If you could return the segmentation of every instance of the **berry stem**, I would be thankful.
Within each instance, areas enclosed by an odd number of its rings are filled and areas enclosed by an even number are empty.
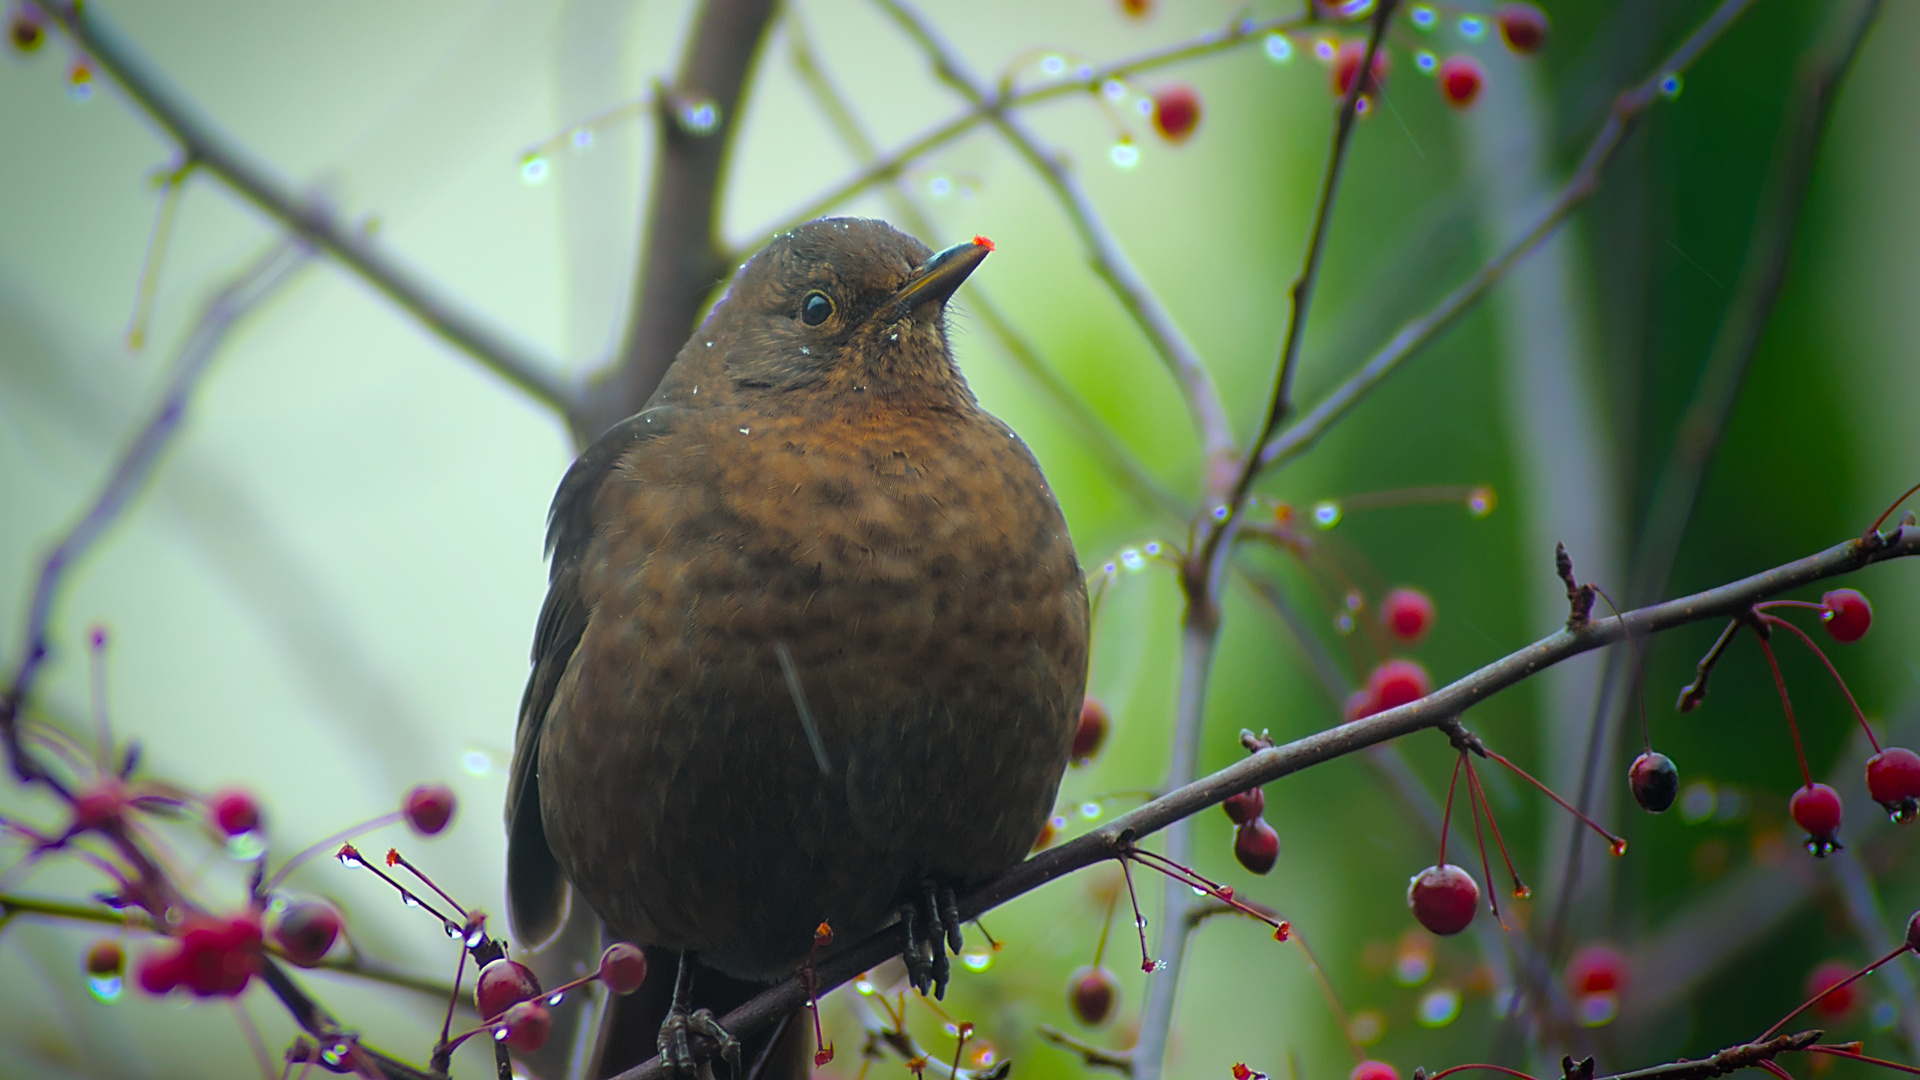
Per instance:
[[[1446,866],[1446,848],[1450,823],[1451,808],[1461,768],[1465,760],[1464,753],[1457,759],[1449,785],[1448,794],[1444,807],[1440,836],[1437,865]]]
[[[1886,1068],[1895,1071],[1920,1076],[1920,1068],[1870,1056],[1840,1047],[1815,1044],[1805,1048],[1805,1052],[1823,1054]]]
[[[287,860],[265,883],[261,891],[262,896],[277,889],[295,869],[323,852],[337,851],[338,847],[360,834],[402,820],[404,812],[396,810],[373,818],[335,833],[301,850]]]
[[[1503,756],[1482,745],[1482,749],[1487,757],[1509,769],[1539,790],[1606,840],[1615,856],[1625,854],[1627,845],[1624,839],[1615,835],[1600,825],[1589,816],[1572,805],[1549,787]]]
[[[1892,952],[1870,963],[1838,983],[1820,990],[1815,996],[1802,1003],[1775,1023],[1753,1041],[1762,1042],[1770,1038],[1795,1017],[1831,993],[1845,987],[1909,951],[1908,946],[1903,944]]]
[[[349,843],[341,846],[337,855],[344,861],[349,860],[372,873],[395,889],[400,895],[404,903],[417,907],[440,920],[455,936],[463,933],[462,927],[419,897],[370,861]]]
[[[1645,697],[1644,670],[1645,653],[1643,639],[1628,633],[1628,640],[1633,654],[1633,682],[1643,733],[1643,748],[1648,752],[1652,752],[1649,723]],[[1604,589],[1594,584],[1593,589],[1605,602],[1624,627],[1624,615]]]
[[[1754,611],[1764,611],[1775,608],[1790,607],[1825,612],[1829,610],[1824,604],[1797,600],[1773,600],[1754,605]]]
[[[1467,1063],[1446,1068],[1431,1075],[1428,1080],[1437,1080],[1456,1073],[1471,1070],[1489,1071],[1524,1080],[1538,1080],[1529,1074],[1508,1067],[1482,1063]]]
[[[1811,788],[1813,783],[1797,728],[1797,724],[1785,684],[1774,653],[1764,633],[1756,629],[1756,635],[1767,661],[1781,699],[1806,786]]]
[[[421,871],[407,860],[394,848],[390,848],[387,854],[387,862],[389,866],[397,865],[406,869],[448,903],[463,919],[470,915],[468,911]]]
[[[1488,823],[1495,838],[1497,846],[1513,881],[1513,894],[1516,899],[1523,899],[1531,894],[1517,872],[1493,814],[1490,802],[1471,760],[1467,759],[1466,765],[1471,795],[1477,793],[1486,813]],[[1489,873],[1489,891],[1491,891],[1491,882]]]
[[[1868,534],[1876,534],[1882,525],[1906,499],[1920,491],[1920,483],[1916,483],[1898,498],[1879,516],[1868,530]]]
[[[1274,927],[1278,940],[1284,940],[1290,932],[1290,924],[1285,920],[1256,909],[1237,899],[1231,886],[1216,882],[1189,868],[1154,852],[1134,847],[1129,854],[1144,865],[1188,886],[1201,890],[1216,900],[1239,912]]]
[[[1478,789],[1472,767],[1466,760],[1467,751],[1462,750],[1460,754],[1460,763],[1467,768],[1469,809],[1476,835],[1476,843],[1482,858],[1483,868],[1483,880],[1487,882],[1486,895],[1490,909],[1503,930],[1508,929],[1500,913],[1496,899],[1497,893],[1493,888],[1490,861],[1481,825],[1479,800],[1475,797]]]
[[[1152,972],[1156,966],[1149,953],[1145,932],[1146,920],[1141,913],[1133,880],[1130,872],[1129,859],[1123,854],[1119,859],[1134,918],[1142,956],[1142,971]]]
[[[1766,623],[1787,629],[1800,639],[1821,661],[1842,691],[1876,753],[1882,749],[1862,710],[1842,677],[1825,653],[1812,638],[1794,624],[1774,616],[1762,614],[1761,619]],[[1817,607],[1821,605],[1807,605]]]
[[[1096,954],[1093,961],[1093,965],[1096,969],[1103,965],[1104,951],[1108,941],[1112,916],[1116,908],[1119,893],[1117,888],[1110,898],[1103,921],[1100,935],[1096,947]]]
[[[1357,1064],[1367,1061],[1365,1050],[1353,1036],[1351,1023],[1317,957],[1301,936],[1295,933],[1292,938],[1300,948],[1312,973],[1340,1028],[1343,1038],[1355,1056]]]

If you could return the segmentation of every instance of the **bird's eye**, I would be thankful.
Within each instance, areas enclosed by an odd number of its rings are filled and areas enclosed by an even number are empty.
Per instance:
[[[814,291],[807,294],[803,300],[800,311],[803,322],[810,326],[819,326],[833,315],[834,305],[831,299],[821,292]]]

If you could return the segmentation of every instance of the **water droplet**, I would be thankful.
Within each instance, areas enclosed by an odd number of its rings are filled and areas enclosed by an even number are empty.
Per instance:
[[[485,753],[475,750],[470,750],[462,756],[462,766],[470,775],[483,776],[490,772],[491,764],[490,760]]]
[[[1447,1026],[1458,1016],[1460,1007],[1460,996],[1457,990],[1450,987],[1437,987],[1421,997],[1417,1009],[1417,1020],[1423,1027],[1436,1028]]]
[[[1215,506],[1212,511],[1212,516],[1215,521],[1224,521],[1228,515],[1228,508],[1224,506]]]
[[[1512,891],[1512,895],[1514,899],[1522,900],[1530,898],[1531,894],[1531,889],[1523,883],[1516,882]]]
[[[1274,33],[1267,36],[1264,43],[1265,54],[1272,62],[1284,64],[1290,62],[1294,54],[1294,50],[1291,42],[1284,34]]]
[[[493,1038],[498,1042],[505,1040],[509,1032],[507,1026],[503,1025],[493,1031]]]
[[[1123,139],[1115,144],[1110,151],[1110,158],[1114,165],[1123,169],[1131,169],[1138,164],[1140,157],[1139,149],[1129,140]]]
[[[1680,94],[1684,85],[1682,77],[1676,73],[1672,73],[1662,79],[1659,85],[1659,91],[1661,95],[1669,99],[1677,98]]]
[[[1906,799],[1894,804],[1889,813],[1890,821],[1897,824],[1903,824],[1913,821],[1920,810],[1920,806],[1914,799]]]
[[[1315,504],[1312,512],[1315,525],[1322,530],[1331,529],[1339,523],[1343,516],[1343,509],[1337,501],[1329,500],[1324,500]]]
[[[1088,819],[1097,819],[1101,813],[1101,806],[1096,802],[1089,801],[1082,804],[1079,809],[1081,816]]]
[[[1687,785],[1680,798],[1681,818],[1689,824],[1700,824],[1713,816],[1717,799],[1714,787],[1709,781],[1701,780]]]
[[[114,975],[89,976],[88,982],[89,990],[98,1001],[111,1002],[120,998],[123,988],[123,981],[121,977]]]
[[[1601,1027],[1611,1022],[1618,1015],[1618,1000],[1616,994],[1609,992],[1602,992],[1582,995],[1576,1003],[1579,1024],[1586,1027]]]
[[[1425,948],[1407,948],[1400,951],[1396,959],[1394,969],[1394,980],[1402,986],[1416,986],[1425,982],[1431,975],[1433,968],[1433,957],[1431,951]]]
[[[417,908],[421,906],[420,901],[410,893],[402,892],[401,898],[404,905],[411,908]]]
[[[547,1003],[550,1006],[558,1006],[563,1003],[565,996],[564,992],[558,992],[549,996]]]
[[[1334,620],[1335,629],[1337,633],[1344,636],[1352,633],[1355,628],[1355,621],[1350,614],[1343,613]]]
[[[1490,514],[1498,503],[1494,490],[1485,486],[1471,490],[1466,505],[1470,515],[1476,518],[1483,518]]]
[[[964,953],[961,958],[963,964],[968,970],[978,972],[987,970],[991,966],[993,959],[991,952],[983,952],[979,953]]]
[[[1121,553],[1120,560],[1123,566],[1130,571],[1139,571],[1144,565],[1144,560],[1140,552],[1134,549],[1126,549]]]
[[[1116,575],[1117,571],[1116,563],[1110,561],[1104,564],[1103,569],[1103,573],[1110,578]]]
[[[936,176],[929,181],[929,193],[936,198],[942,198],[950,194],[952,185],[950,179],[944,176]]]
[[[1081,81],[1087,82],[1092,80],[1094,73],[1094,69],[1091,65],[1085,64],[1081,64],[1075,68],[1075,78]]]
[[[1205,897],[1210,895],[1207,889],[1197,886],[1191,886],[1194,896]]]
[[[1314,52],[1317,58],[1323,62],[1331,62],[1337,54],[1337,46],[1331,39],[1321,38],[1314,44]]]
[[[350,869],[355,869],[363,867],[364,863],[356,857],[342,852],[338,857],[341,864]]]
[[[1127,96],[1127,87],[1123,82],[1117,79],[1108,79],[1102,85],[1102,92],[1110,101],[1119,102]]]
[[[1143,98],[1136,103],[1136,109],[1139,114],[1144,117],[1149,117],[1153,115],[1154,109],[1154,103],[1151,99]]]
[[[1458,29],[1461,36],[1468,40],[1477,40],[1485,34],[1486,26],[1483,19],[1473,16],[1467,16],[1461,18],[1458,24]]]
[[[1343,599],[1348,610],[1356,613],[1363,609],[1365,603],[1364,596],[1358,588],[1350,588]]]
[[[478,947],[486,936],[484,930],[480,929],[475,929],[472,933],[467,936],[464,941],[464,945],[468,948]]]
[[[1609,848],[1612,854],[1616,856],[1624,856],[1627,851],[1628,846],[1626,840],[1622,838],[1614,838],[1609,843]]]
[[[1414,26],[1423,31],[1430,30],[1436,25],[1437,19],[1434,9],[1426,5],[1414,5],[1410,13],[1410,19]]]
[[[571,137],[571,145],[575,151],[586,151],[593,146],[595,139],[594,133],[590,129],[582,127],[575,130]]]
[[[347,1055],[345,1046],[341,1044],[335,1044],[322,1051],[320,1056],[323,1063],[330,1065],[339,1065],[344,1061]]]
[[[1416,67],[1424,73],[1431,74],[1437,69],[1437,59],[1431,51],[1421,50],[1415,53]]]
[[[1159,542],[1156,541],[1145,544],[1143,549],[1146,555],[1150,557],[1158,557],[1162,550],[1162,546]]]
[[[537,185],[543,183],[549,173],[549,164],[544,157],[533,156],[526,159],[522,164],[521,175],[524,182],[529,185]]]
[[[709,99],[698,99],[681,104],[678,116],[680,123],[688,132],[697,136],[705,136],[711,134],[720,122],[718,104]]]
[[[866,979],[860,979],[855,982],[855,988],[858,993],[864,996],[872,996],[876,991],[874,984]]]
[[[266,848],[265,841],[257,829],[229,837],[225,846],[229,857],[237,861],[248,862],[259,858],[264,855]]]
[[[1048,78],[1059,78],[1066,71],[1066,62],[1064,58],[1056,54],[1050,54],[1042,58],[1041,65],[1041,70]]]
[[[1875,1031],[1887,1031],[1892,1029],[1897,1020],[1898,1013],[1896,1004],[1889,1000],[1882,1000],[1875,1003],[1871,1009],[1869,1021]]]

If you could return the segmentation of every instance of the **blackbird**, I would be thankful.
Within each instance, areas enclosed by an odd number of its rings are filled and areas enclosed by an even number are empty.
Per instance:
[[[563,920],[570,885],[615,937],[678,953],[681,963],[657,1045],[670,1064],[690,1068],[689,1029],[732,1049],[691,984],[698,969],[750,987],[790,977],[808,959],[821,923],[845,946],[901,918],[907,924],[909,977],[920,991],[942,994],[961,935],[952,895],[1009,868],[1029,850],[1050,814],[1085,691],[1089,626],[1086,586],[1060,510],[1034,458],[1014,432],[978,405],[949,352],[945,302],[993,248],[982,238],[937,253],[881,221],[827,218],[779,235],[742,268],[642,410],[598,438],[564,475],[549,512],[550,589],[539,617],[507,797],[509,916],[523,944],[547,940]]]

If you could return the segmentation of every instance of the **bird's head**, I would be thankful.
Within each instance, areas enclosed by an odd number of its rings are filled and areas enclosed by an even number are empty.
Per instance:
[[[689,348],[698,351],[708,339],[725,349],[724,370],[742,392],[815,389],[834,394],[858,394],[937,403],[972,399],[946,345],[945,302],[993,248],[981,237],[935,254],[914,238],[874,219],[836,218],[812,221],[776,237],[744,267]]]

